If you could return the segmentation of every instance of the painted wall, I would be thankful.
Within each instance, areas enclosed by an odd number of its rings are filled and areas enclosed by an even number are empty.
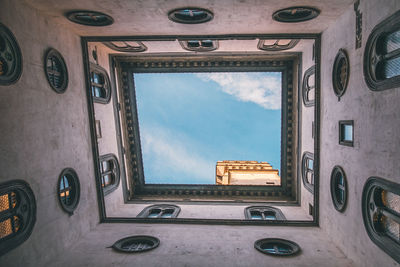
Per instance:
[[[399,118],[400,108],[398,104],[400,93],[399,88],[392,89],[380,92],[373,92],[366,85],[362,71],[364,49],[368,37],[375,25],[396,11],[400,9],[400,2],[395,0],[376,1],[372,0],[361,0],[360,9],[362,13],[362,47],[355,50],[355,13],[352,5],[340,18],[335,25],[322,33],[322,103],[321,116],[322,120],[321,137],[320,216],[320,226],[342,250],[348,257],[354,259],[357,266],[399,266],[392,259],[375,245],[369,238],[363,224],[361,204],[363,186],[369,177],[376,176],[400,183],[400,170],[397,165],[400,154],[398,147],[400,132]],[[339,102],[333,91],[332,80],[332,68],[336,54],[341,47],[347,50],[350,62],[350,78],[347,90]],[[343,167],[347,177],[349,199],[344,213],[340,213],[335,210],[332,203],[330,191],[330,175],[335,164]],[[338,144],[338,120],[354,120],[354,147],[343,146]]]
[[[93,160],[90,146],[87,105],[82,63],[80,38],[67,29],[56,24],[50,17],[44,16],[29,6],[22,4],[21,1],[1,0],[0,21],[12,31],[20,46],[23,58],[23,72],[18,82],[9,86],[0,86],[0,170],[0,182],[16,179],[21,179],[29,183],[35,195],[37,207],[37,220],[31,236],[27,241],[1,258],[0,266],[12,261],[15,266],[23,266],[32,259],[38,267],[41,263],[55,258],[67,248],[72,246],[99,221],[94,180]],[[73,216],[70,216],[61,209],[57,196],[57,184],[60,172],[67,167],[74,168],[80,179],[81,195],[79,204]],[[69,73],[69,84],[65,94],[57,94],[50,87],[45,76],[43,63],[46,50],[51,47],[57,49],[64,57]]]

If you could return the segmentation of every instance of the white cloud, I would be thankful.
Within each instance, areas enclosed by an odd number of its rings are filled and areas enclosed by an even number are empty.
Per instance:
[[[164,128],[158,127],[141,128],[141,138],[143,157],[147,156],[149,160],[146,164],[151,164],[152,172],[157,174],[157,177],[148,177],[151,178],[156,178],[164,182],[173,183],[184,183],[188,184],[199,183],[214,183],[214,175],[215,162],[210,161],[196,154],[196,145],[187,138],[177,133],[173,133]],[[178,177],[174,176],[174,173],[183,173],[184,177]],[[184,178],[191,179],[189,180],[179,180]]]
[[[238,100],[246,102],[253,102],[261,106],[266,109],[281,109],[281,79],[275,76],[269,78],[267,75],[258,73],[198,73],[197,76],[204,81],[213,81],[219,84],[222,91],[236,97]]]

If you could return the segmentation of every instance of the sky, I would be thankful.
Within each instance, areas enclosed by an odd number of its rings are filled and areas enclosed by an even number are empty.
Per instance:
[[[135,73],[134,77],[144,171],[145,183],[150,184],[215,184],[215,167],[217,161],[228,160],[252,160],[269,162],[274,169],[278,169],[280,174],[281,140],[281,72],[213,72],[211,73]]]

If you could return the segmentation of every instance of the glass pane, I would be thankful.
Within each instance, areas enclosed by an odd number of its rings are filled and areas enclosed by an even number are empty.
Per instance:
[[[188,41],[188,47],[195,48],[200,46],[200,42],[198,41]]]
[[[267,39],[269,40],[265,40],[264,43],[265,46],[270,46],[275,44],[278,40],[274,39]]]
[[[283,254],[287,254],[292,252],[292,248],[289,246],[284,244],[280,244],[276,247],[278,248],[278,252]]]
[[[313,170],[313,160],[312,159],[308,159],[307,162],[307,168],[311,170]]]
[[[173,209],[166,209],[168,210],[164,210],[161,216],[161,218],[171,218],[174,211]]]
[[[310,102],[311,101],[315,99],[315,91],[314,89],[310,89],[307,93],[307,98]]]
[[[0,239],[4,238],[4,237],[8,236],[13,233],[12,228],[11,218],[9,218],[5,220],[0,222]]]
[[[353,141],[353,125],[346,124],[342,124],[342,129],[343,137],[342,135],[343,141]]]
[[[390,209],[395,211],[398,213],[400,213],[400,196],[388,191],[384,190],[382,190],[382,201],[384,205]]]
[[[111,170],[110,162],[109,160],[106,160],[101,162],[102,164],[102,171],[103,173],[107,171]]]
[[[108,175],[104,175],[103,178],[103,187],[105,187],[111,184],[112,184],[112,183],[114,179],[113,180],[113,175],[111,174],[106,174]]]
[[[377,65],[376,70],[376,75],[379,80],[387,79],[400,75],[400,57],[396,57],[389,60],[383,61],[381,61],[381,63]]]
[[[10,208],[9,199],[9,198],[8,194],[4,194],[6,195],[1,195],[0,198],[0,212],[7,210]]]
[[[251,216],[251,219],[257,220],[261,220],[262,218],[261,212],[257,211],[252,211],[250,212]]]
[[[201,45],[204,47],[212,47],[213,46],[213,42],[210,40],[205,40],[201,42]]]
[[[278,43],[280,46],[284,46],[288,45],[291,41],[291,39],[282,39],[278,41]]]
[[[279,245],[278,244],[272,243],[266,243],[268,244],[264,244],[260,247],[264,250],[270,253],[276,253],[275,246]]]
[[[126,43],[122,41],[118,42],[119,41],[112,41],[114,42],[110,42],[116,47],[121,48],[125,48],[127,47]]]
[[[307,82],[308,87],[310,88],[314,88],[315,86],[315,75],[313,74],[309,76]]]
[[[381,222],[384,230],[388,236],[397,241],[398,242],[400,242],[400,224],[386,216],[382,216]]]
[[[400,31],[397,31],[385,36],[383,39],[383,46],[385,53],[389,53],[397,49],[400,49]]]
[[[158,216],[161,212],[161,210],[159,209],[154,209],[150,210],[150,212],[148,216],[148,218],[157,218]]]
[[[265,211],[264,214],[266,220],[276,220],[275,212],[271,211]]]

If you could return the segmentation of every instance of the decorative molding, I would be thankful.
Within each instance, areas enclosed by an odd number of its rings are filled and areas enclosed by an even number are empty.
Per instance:
[[[355,39],[355,48],[357,49],[361,47],[362,45],[362,14],[359,9],[360,1],[361,0],[357,0],[354,4],[354,9],[356,16],[356,27],[355,34],[356,32]]]

